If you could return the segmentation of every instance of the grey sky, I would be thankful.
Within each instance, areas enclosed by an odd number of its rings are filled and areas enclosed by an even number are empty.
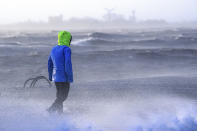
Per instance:
[[[146,19],[165,19],[169,21],[186,21],[197,20],[197,0],[0,0],[0,23],[11,23],[20,21],[24,21],[29,19],[37,21],[41,20],[46,21],[48,16],[52,15],[56,15],[63,14],[64,18],[67,19],[71,17],[80,17],[89,16],[101,19],[104,13],[106,13],[105,8],[115,8],[114,12],[122,14],[127,17],[131,14],[132,10],[136,10],[136,15],[139,20]]]

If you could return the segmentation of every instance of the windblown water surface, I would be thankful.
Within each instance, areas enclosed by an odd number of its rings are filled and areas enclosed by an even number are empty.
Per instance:
[[[130,31],[105,33],[103,32],[72,32],[73,36],[72,49],[72,58],[74,74],[74,83],[72,84],[68,99],[64,104],[64,114],[60,116],[56,114],[49,115],[46,111],[55,98],[55,86],[49,89],[46,81],[40,80],[36,83],[35,88],[23,88],[24,81],[29,78],[41,75],[48,76],[47,69],[47,64],[48,56],[52,47],[57,44],[57,31],[49,32],[32,33],[24,32],[0,32],[0,39],[0,131],[87,131],[145,131],[149,130],[158,131],[188,131],[197,130],[197,104],[196,106],[197,94],[197,30],[185,29],[178,29],[176,30],[154,31]]]

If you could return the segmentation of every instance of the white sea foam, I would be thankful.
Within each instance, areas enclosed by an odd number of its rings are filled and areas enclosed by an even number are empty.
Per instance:
[[[45,101],[38,101],[30,99],[25,100],[23,99],[11,99],[7,97],[2,97],[0,101],[0,131],[9,131],[13,130],[18,131],[26,130],[33,131],[41,131],[45,130],[50,131],[112,131],[144,131],[149,130],[158,131],[164,131],[173,130],[177,131],[181,130],[188,131],[193,131],[197,129],[197,107],[192,102],[185,99],[165,97],[159,96],[160,97],[155,96],[153,97],[147,97],[137,98],[129,100],[118,101],[112,100],[111,102],[103,101],[93,103],[88,102],[80,103],[76,102],[72,103],[68,103],[65,110],[65,114],[61,116],[55,115],[49,115],[45,110],[49,104]],[[85,112],[78,107],[80,104],[89,108]],[[69,106],[77,106],[78,109],[79,110],[71,110]]]
[[[74,41],[70,44],[75,45],[81,46],[85,45],[86,42],[94,39],[91,37],[87,37],[89,38],[79,39]]]

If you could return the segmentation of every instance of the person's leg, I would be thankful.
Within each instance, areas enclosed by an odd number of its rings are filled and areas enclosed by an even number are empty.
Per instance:
[[[64,112],[63,111],[63,102],[67,99],[69,91],[70,85],[70,83],[66,82],[61,83],[61,86],[59,87],[59,91],[57,96],[58,110],[56,110],[60,113]]]
[[[69,88],[70,88],[70,84],[67,82],[61,82],[63,83],[59,83],[61,84],[57,86],[58,90],[57,97],[58,102],[60,102],[60,103],[65,101],[68,96]]]
[[[68,96],[70,85],[70,83],[64,82],[55,82],[57,92],[56,93],[56,99],[49,109],[48,111],[51,112],[58,111],[60,113],[64,112],[63,111],[63,103],[66,99]]]

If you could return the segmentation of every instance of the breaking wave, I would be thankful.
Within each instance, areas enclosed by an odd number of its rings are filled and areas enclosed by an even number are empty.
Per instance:
[[[23,44],[20,42],[8,42],[4,43],[0,43],[0,46],[17,46]]]
[[[164,36],[167,34],[158,34],[150,33],[149,35],[145,33],[131,33],[121,34],[105,33],[95,32],[87,35],[82,38],[81,37],[73,42],[73,45],[85,45],[104,44],[102,45],[107,44],[128,44],[132,45],[133,44],[148,44],[163,45],[161,44],[167,45],[178,46],[184,44],[186,44],[188,47],[189,45],[187,44],[193,44],[195,45],[197,41],[197,37],[195,36],[188,36],[185,34],[181,34],[175,35],[169,34],[168,36]]]
[[[80,45],[78,46],[82,45],[80,46],[84,45],[83,46],[95,45],[99,44],[100,45],[113,45],[120,44],[118,45],[125,44],[130,44],[130,45],[138,43],[140,44],[141,43],[154,43],[158,44],[159,43],[163,43],[164,41],[165,40],[155,39],[139,40],[141,39],[137,40],[122,40],[108,39],[100,38],[88,37],[90,38],[85,38],[73,41],[72,44],[73,45]]]

